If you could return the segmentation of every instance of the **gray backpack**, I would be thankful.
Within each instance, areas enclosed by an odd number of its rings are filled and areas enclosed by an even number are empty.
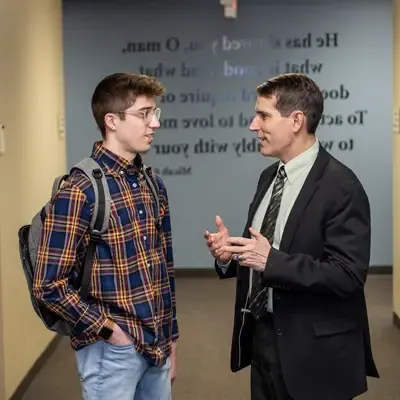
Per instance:
[[[90,240],[86,251],[83,269],[80,274],[79,282],[75,285],[79,290],[81,298],[85,301],[88,296],[93,260],[97,245],[101,239],[103,233],[107,231],[109,223],[111,199],[108,185],[102,169],[93,158],[86,158],[74,166],[71,170],[70,174],[57,177],[54,181],[51,195],[51,199],[61,187],[63,182],[69,177],[73,170],[77,169],[83,172],[90,180],[94,189],[95,201],[92,218],[89,229],[90,233]],[[38,247],[40,242],[44,222],[48,214],[51,203],[50,199],[44,206],[34,217],[29,225],[25,225],[20,228],[18,232],[20,258],[26,279],[31,300],[34,310],[47,328],[52,331],[68,336],[71,334],[72,326],[58,315],[47,308],[35,299],[32,293],[34,272],[36,268],[36,263]],[[148,173],[148,169],[144,166],[143,170],[145,178],[155,198],[156,203],[155,212],[156,226],[160,228],[159,219],[159,189],[156,181],[151,173]]]

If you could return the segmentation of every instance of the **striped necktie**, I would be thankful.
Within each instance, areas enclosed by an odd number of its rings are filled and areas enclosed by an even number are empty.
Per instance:
[[[276,179],[274,184],[270,201],[261,226],[260,233],[267,238],[271,245],[273,245],[276,222],[279,212],[282,196],[285,181],[287,177],[284,166],[281,166],[278,171]],[[262,278],[263,272],[253,270],[253,278],[252,289],[250,297],[249,308],[256,320],[260,319],[265,314],[268,302],[268,288],[262,284]]]

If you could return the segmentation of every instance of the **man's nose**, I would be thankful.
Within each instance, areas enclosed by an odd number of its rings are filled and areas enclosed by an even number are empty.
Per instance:
[[[259,127],[255,117],[254,117],[251,122],[249,126],[249,130],[254,131],[260,130],[259,129]]]
[[[154,128],[155,129],[160,128],[160,122],[156,116],[154,114],[150,122],[149,126],[150,128]]]

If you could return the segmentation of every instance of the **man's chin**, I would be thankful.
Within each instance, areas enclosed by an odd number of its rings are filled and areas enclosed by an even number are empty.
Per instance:
[[[135,153],[145,154],[146,153],[150,151],[151,147],[150,143],[149,145],[138,147],[135,149]]]
[[[147,145],[149,146],[144,147],[142,151],[140,152],[142,153],[146,153],[150,151],[151,147],[151,145]]]
[[[267,147],[261,147],[260,152],[264,157],[274,157],[274,155],[272,149],[271,149]]]

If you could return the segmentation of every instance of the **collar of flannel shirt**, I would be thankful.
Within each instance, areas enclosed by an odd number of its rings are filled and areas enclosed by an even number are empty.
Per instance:
[[[97,160],[100,164],[104,166],[106,174],[108,174],[116,176],[122,174],[120,173],[134,174],[142,171],[144,166],[142,158],[138,153],[132,163],[117,155],[104,147],[102,141],[94,142],[92,153],[92,157]]]

